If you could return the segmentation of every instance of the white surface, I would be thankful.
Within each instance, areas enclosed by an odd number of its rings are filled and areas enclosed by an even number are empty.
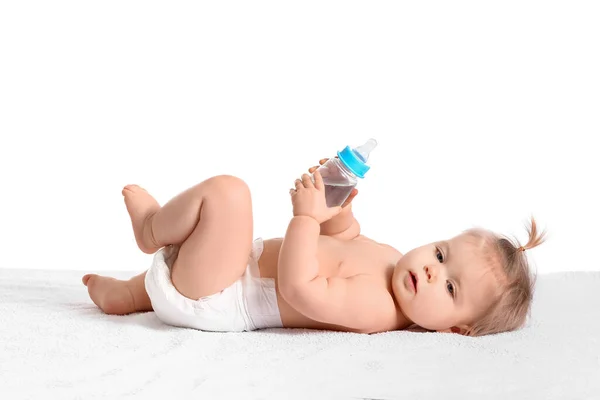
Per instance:
[[[408,398],[415,399],[600,399],[600,272],[567,272],[539,277],[532,318],[526,328],[517,332],[478,338],[469,338],[448,334],[397,332],[369,335],[301,330],[273,330],[220,334],[164,326],[152,312],[127,316],[106,316],[89,301],[78,271],[0,270],[0,392],[5,399],[146,399],[153,398],[186,399],[284,399],[354,399],[359,398],[392,399]],[[121,271],[115,275],[126,277],[131,275]],[[58,252],[49,257],[62,257]]]
[[[302,1],[298,2],[265,1],[160,3],[144,1],[0,1],[0,221],[6,267],[90,270],[139,270],[148,260],[136,249],[119,191],[126,183],[140,183],[163,202],[192,185],[215,174],[230,173],[245,178],[253,191],[257,237],[282,236],[292,212],[288,191],[294,179],[318,161],[347,145],[361,144],[371,136],[380,141],[371,158],[372,168],[360,185],[354,208],[366,234],[403,250],[448,237],[477,224],[525,239],[522,223],[532,214],[551,232],[547,244],[531,253],[539,272],[599,269],[582,249],[596,248],[600,223],[600,192],[596,187],[600,161],[595,143],[600,127],[600,51],[600,2],[503,1],[401,2]],[[57,265],[48,263],[45,255],[67,245],[71,254]]]

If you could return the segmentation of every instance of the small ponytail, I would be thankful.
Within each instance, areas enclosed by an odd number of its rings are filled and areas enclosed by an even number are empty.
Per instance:
[[[518,240],[512,241],[502,235],[492,234],[491,241],[491,248],[497,255],[503,277],[501,287],[501,293],[481,319],[475,322],[466,334],[472,336],[478,336],[516,330],[523,326],[530,312],[535,282],[535,278],[531,273],[525,251],[537,247],[545,241],[546,231],[539,233],[535,219],[531,217],[529,224],[526,228],[529,236],[525,245],[520,245]]]

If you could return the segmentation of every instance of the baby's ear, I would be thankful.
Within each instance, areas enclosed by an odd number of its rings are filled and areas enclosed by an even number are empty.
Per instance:
[[[443,330],[439,330],[436,332],[445,333],[454,333],[458,334],[465,335],[469,328],[469,327],[465,325],[461,325],[459,326],[454,326],[450,328]]]

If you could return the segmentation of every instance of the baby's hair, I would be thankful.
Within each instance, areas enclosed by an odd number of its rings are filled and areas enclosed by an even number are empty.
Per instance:
[[[535,219],[531,216],[530,223],[526,227],[529,238],[525,245],[521,245],[517,239],[511,240],[505,236],[488,231],[477,229],[468,230],[467,233],[482,239],[486,242],[485,247],[493,261],[493,268],[499,268],[498,274],[499,294],[485,314],[471,325],[465,334],[469,336],[479,336],[515,330],[523,326],[530,312],[535,283],[535,277],[531,272],[525,251],[538,246],[545,241],[546,231],[539,234]]]

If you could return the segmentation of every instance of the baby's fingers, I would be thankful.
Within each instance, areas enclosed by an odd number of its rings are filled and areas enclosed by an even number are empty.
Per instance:
[[[351,203],[354,198],[358,193],[358,190],[355,188],[354,188],[351,193],[342,205],[343,209],[344,208],[349,204]]]
[[[312,181],[310,176],[307,174],[303,174],[302,177],[302,182],[306,188],[310,188],[314,187],[314,185]]]
[[[319,161],[320,166],[314,166],[310,168],[309,169],[309,173],[312,173],[322,165],[326,163],[329,159],[328,158],[324,158],[320,160]]]
[[[317,169],[314,174],[315,188],[318,190],[323,190],[324,186],[324,183],[321,175],[319,171]]]

